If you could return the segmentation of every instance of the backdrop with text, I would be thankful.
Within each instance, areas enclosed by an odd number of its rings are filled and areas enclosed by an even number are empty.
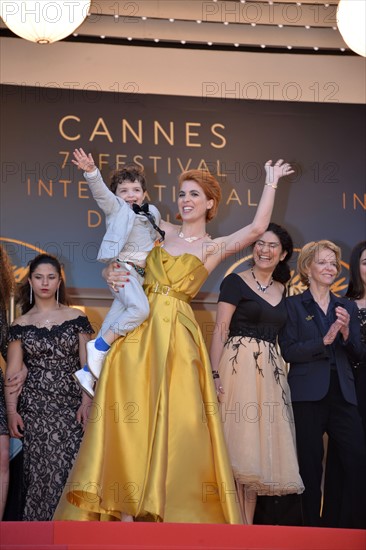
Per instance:
[[[217,218],[207,226],[212,237],[230,233],[252,220],[264,183],[264,163],[269,159],[284,158],[293,164],[296,174],[280,182],[272,220],[285,226],[292,235],[297,249],[310,240],[330,239],[342,247],[344,261],[348,262],[351,248],[365,236],[366,183],[364,106],[332,103],[308,103],[184,97],[1,85],[1,206],[0,237],[20,277],[29,260],[40,250],[56,254],[64,265],[68,287],[93,290],[106,288],[101,275],[102,264],[95,260],[105,229],[103,214],[96,205],[81,172],[71,163],[72,151],[79,146],[92,153],[107,183],[113,170],[132,160],[144,167],[147,176],[149,200],[159,208],[163,218],[174,221],[177,210],[177,178],[181,171],[193,168],[207,169],[216,174],[222,186],[223,198]],[[201,290],[205,293],[217,293],[225,271],[239,269],[250,254],[250,248],[237,252],[211,275]],[[338,289],[343,290],[347,277],[346,269]]]

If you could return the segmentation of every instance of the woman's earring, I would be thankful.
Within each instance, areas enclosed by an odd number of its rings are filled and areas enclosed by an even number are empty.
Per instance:
[[[58,286],[56,293],[56,300],[58,306],[59,304],[59,288]]]
[[[29,301],[31,305],[32,303],[33,295],[33,291],[31,283],[30,285],[30,292]]]

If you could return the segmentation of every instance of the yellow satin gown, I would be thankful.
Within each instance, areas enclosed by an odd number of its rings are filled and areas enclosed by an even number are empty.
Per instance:
[[[226,449],[207,350],[189,302],[198,291],[208,275],[203,263],[195,256],[189,254],[173,257],[162,248],[156,246],[147,259],[145,288],[150,304],[150,317],[139,328],[116,341],[107,357],[94,399],[91,415],[80,450],[54,517],[57,520],[119,521],[123,512],[143,521],[210,523],[242,523],[236,496],[232,472]]]

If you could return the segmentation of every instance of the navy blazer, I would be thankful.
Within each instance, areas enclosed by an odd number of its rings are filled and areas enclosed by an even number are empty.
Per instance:
[[[331,366],[331,357],[328,346],[323,344],[324,331],[316,316],[316,304],[310,291],[306,290],[303,294],[287,297],[286,302],[288,316],[286,324],[281,330],[279,336],[279,342],[284,360],[290,364],[288,380],[291,391],[292,401],[317,401],[325,397],[329,389]],[[356,395],[351,361],[359,361],[362,354],[361,336],[356,304],[344,298],[339,298],[331,293],[331,303],[344,307],[350,313],[349,337],[346,343],[339,332],[335,341],[335,351],[336,365],[341,389],[344,399],[349,403],[357,405]]]

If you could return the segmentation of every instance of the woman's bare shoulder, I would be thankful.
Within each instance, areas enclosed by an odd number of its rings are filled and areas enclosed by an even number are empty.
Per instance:
[[[161,227],[167,234],[176,232],[178,231],[180,226],[164,220],[162,220],[160,226],[161,224]]]
[[[86,314],[80,309],[75,307],[65,306],[61,306],[63,310],[63,312],[65,316],[65,320],[73,320],[81,316],[86,318]]]
[[[26,313],[16,318],[11,324],[11,326],[24,326],[28,324],[30,324],[30,317],[28,313]]]

